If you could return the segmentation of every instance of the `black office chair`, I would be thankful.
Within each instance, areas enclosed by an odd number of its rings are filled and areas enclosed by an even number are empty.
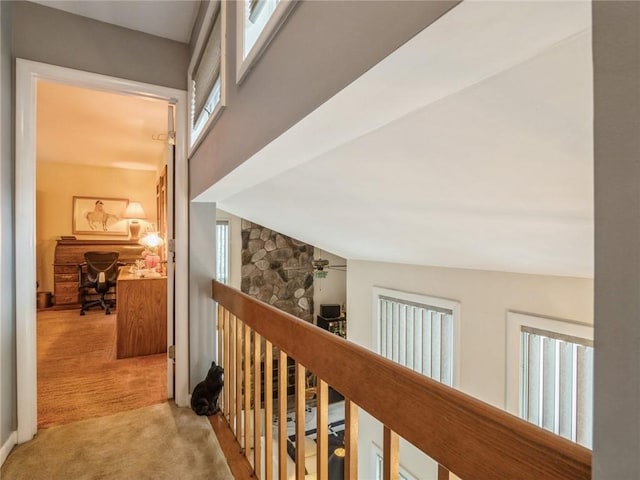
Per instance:
[[[105,252],[91,251],[84,254],[85,262],[79,265],[79,281],[82,297],[82,304],[80,315],[85,315],[86,310],[95,306],[99,306],[103,309],[107,315],[111,313],[111,309],[115,304],[115,299],[107,300],[105,297],[109,290],[116,285],[119,267],[125,264],[118,262],[119,252]],[[88,292],[92,289],[100,296],[96,299],[91,299],[92,294]]]

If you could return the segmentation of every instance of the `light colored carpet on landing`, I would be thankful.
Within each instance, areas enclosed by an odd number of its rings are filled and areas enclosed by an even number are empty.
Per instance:
[[[229,480],[233,478],[207,417],[197,415],[188,408],[178,408],[171,402],[146,407],[105,417],[96,418],[41,430],[33,440],[14,448],[0,471],[1,480],[29,479],[34,480],[85,480],[102,479],[117,480],[150,479],[188,479]]]

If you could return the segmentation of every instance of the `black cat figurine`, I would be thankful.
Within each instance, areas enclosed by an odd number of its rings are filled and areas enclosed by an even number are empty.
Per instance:
[[[218,399],[223,387],[223,377],[224,369],[216,364],[214,360],[211,365],[206,377],[203,381],[197,384],[193,391],[191,399],[191,407],[197,415],[204,415],[208,416],[213,415],[219,411],[218,403]]]

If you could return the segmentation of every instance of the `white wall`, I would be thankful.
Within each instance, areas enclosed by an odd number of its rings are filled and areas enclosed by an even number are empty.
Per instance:
[[[531,275],[382,263],[350,260],[347,282],[348,339],[373,350],[373,337],[372,286],[378,286],[450,299],[461,302],[460,390],[499,408],[505,408],[506,386],[506,313],[511,310],[593,324],[593,279]],[[382,446],[382,430],[376,421],[361,412],[360,431],[360,478],[372,478],[370,446],[372,441]],[[411,446],[403,444],[401,448],[401,464],[418,479],[437,479],[434,467]]]
[[[211,298],[211,280],[216,276],[216,208],[214,203],[201,203],[191,202],[190,207],[189,258],[190,273],[189,278],[189,292],[190,300],[189,305],[190,369],[190,392],[201,381],[205,378],[211,364],[217,357],[216,317],[217,313]]]

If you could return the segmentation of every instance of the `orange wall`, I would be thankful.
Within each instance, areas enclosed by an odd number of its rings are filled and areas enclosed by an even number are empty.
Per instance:
[[[37,165],[36,178],[36,225],[37,279],[40,286],[38,291],[53,291],[53,264],[56,241],[61,235],[72,235],[72,205],[74,196],[120,198],[141,202],[147,218],[142,224],[141,233],[153,223],[157,223],[156,202],[155,194],[157,173],[152,171],[130,170],[96,166],[85,166],[39,161]],[[75,235],[79,238],[88,239],[127,240],[128,236]]]

